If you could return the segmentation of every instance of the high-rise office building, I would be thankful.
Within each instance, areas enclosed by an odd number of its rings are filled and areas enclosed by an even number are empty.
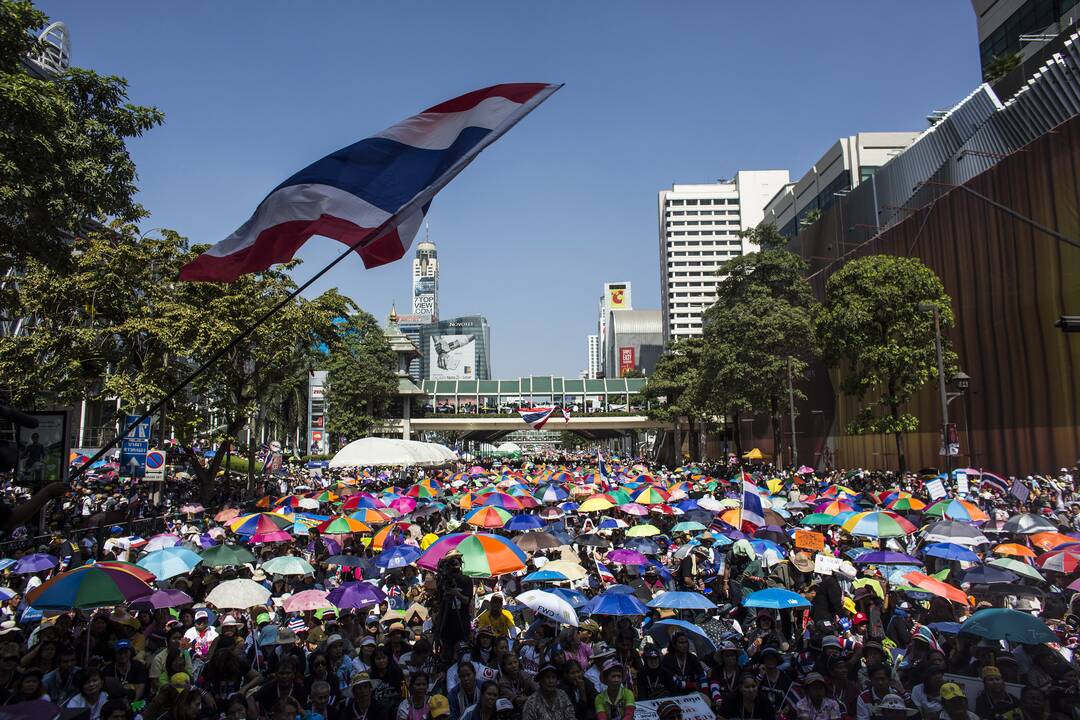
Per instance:
[[[439,276],[437,252],[435,244],[429,241],[425,230],[425,240],[418,244],[413,264],[412,289],[412,315],[427,315],[438,320],[438,290]]]
[[[587,335],[587,366],[586,377],[589,379],[597,379],[601,374],[601,348],[598,334]]]
[[[630,282],[609,282],[604,284],[604,290],[599,302],[598,329],[599,364],[598,373],[595,377],[614,376],[606,374],[604,350],[607,340],[607,329],[611,311],[632,310],[632,288]]]
[[[420,328],[418,347],[422,355],[421,373],[424,379],[433,380],[489,380],[491,371],[490,326],[483,316],[474,315],[443,320],[425,325]]]
[[[722,265],[729,259],[758,250],[757,246],[739,237],[739,232],[754,227],[761,222],[764,207],[775,194],[790,181],[787,170],[739,171],[734,179],[710,184],[679,184],[658,193],[661,296],[664,342],[701,334],[702,312],[713,303]]]

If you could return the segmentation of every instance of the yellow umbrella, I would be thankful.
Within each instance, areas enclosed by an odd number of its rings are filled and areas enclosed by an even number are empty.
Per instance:
[[[568,581],[575,581],[583,579],[587,577],[588,573],[580,564],[564,560],[558,560],[546,563],[541,569],[545,571],[549,570],[560,573],[566,577]]]
[[[762,460],[767,457],[759,448],[754,448],[748,452],[743,454],[742,457],[743,459],[754,460]]]
[[[577,511],[581,513],[605,511],[615,506],[610,500],[602,497],[593,497],[586,500],[579,506]]]
[[[420,542],[420,548],[425,551],[428,547],[439,539],[439,536],[433,533],[428,533],[423,536]]]
[[[646,537],[658,535],[660,534],[660,530],[655,526],[650,524],[644,524],[642,525],[637,525],[627,530],[626,536],[631,537]]]

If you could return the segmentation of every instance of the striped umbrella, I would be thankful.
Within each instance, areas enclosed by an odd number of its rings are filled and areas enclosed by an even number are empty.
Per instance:
[[[382,509],[387,506],[382,500],[368,493],[358,493],[349,497],[342,505],[342,510],[371,509]]]
[[[494,535],[482,533],[455,533],[443,537],[430,546],[416,562],[418,566],[431,570],[437,569],[439,563],[451,550],[456,550],[461,556],[463,563],[463,573],[468,576],[482,578],[493,577],[524,569],[527,558],[526,554],[509,539]]]
[[[490,492],[476,497],[474,501],[477,505],[494,507],[510,511],[516,511],[524,509],[523,498],[518,498],[503,492]]]
[[[562,486],[555,483],[548,483],[537,488],[534,497],[545,504],[555,504],[569,497],[569,492]]]
[[[666,503],[670,497],[670,493],[659,487],[649,485],[638,491],[632,496],[634,501],[641,505],[656,505]]]
[[[482,506],[471,510],[465,517],[463,521],[476,527],[491,528],[502,528],[513,516],[507,511],[499,507],[489,506]]]
[[[270,528],[278,530],[284,530],[290,528],[293,524],[294,520],[281,514],[264,512],[250,514],[239,517],[230,522],[228,526],[232,532],[242,535],[254,535],[260,532],[271,532]]]
[[[841,513],[854,511],[855,508],[847,502],[837,500],[833,500],[821,503],[814,508],[814,513],[818,513],[830,515],[837,515]]]
[[[153,594],[153,588],[134,574],[122,569],[95,564],[82,566],[60,574],[46,581],[28,593],[26,599],[27,605],[39,610],[53,609],[58,610],[85,609],[120,605]]]
[[[925,514],[931,516],[939,514],[946,519],[967,522],[985,522],[989,520],[989,516],[975,504],[965,500],[954,498],[946,501],[940,501],[927,509]]]
[[[923,501],[913,497],[898,497],[887,504],[888,509],[895,512],[916,512],[924,510],[927,506]]]
[[[884,511],[873,511],[854,514],[843,523],[842,528],[850,534],[858,536],[879,538],[886,537],[901,537],[915,532],[917,528],[908,521],[895,513]]]
[[[322,522],[315,526],[315,529],[324,534],[333,534],[337,535],[346,534],[372,533],[372,528],[365,523],[348,516],[336,516]]]
[[[1068,574],[1075,572],[1080,564],[1080,548],[1074,547],[1070,547],[1051,551],[1039,556],[1035,561],[1036,565],[1046,571]]]
[[[390,517],[381,511],[371,508],[363,508],[357,510],[347,516],[354,520],[370,525],[381,525],[390,521]]]

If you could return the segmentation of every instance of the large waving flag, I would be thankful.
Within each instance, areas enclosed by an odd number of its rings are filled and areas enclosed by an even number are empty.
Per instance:
[[[322,235],[356,248],[366,267],[371,268],[397,260],[405,254],[422,223],[432,198],[481,152],[558,89],[558,85],[527,83],[495,85],[443,102],[381,132],[324,157],[285,180],[260,203],[253,216],[234,233],[182,268],[180,280],[232,282],[243,274],[260,271],[292,259],[296,251],[313,235]]]
[[[534,430],[541,430],[546,423],[555,411],[555,407],[535,407],[533,408],[520,408],[518,412],[521,418]]]
[[[1002,495],[1007,495],[1010,491],[1012,486],[1010,482],[1003,477],[988,471],[980,470],[980,481],[979,485],[980,489],[988,489],[993,490]]]
[[[742,472],[742,499],[740,521],[740,530],[745,533],[753,533],[756,529],[765,525],[763,506],[759,490],[757,486],[751,479],[749,475]]]

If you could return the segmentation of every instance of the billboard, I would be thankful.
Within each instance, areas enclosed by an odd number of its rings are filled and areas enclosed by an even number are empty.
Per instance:
[[[619,309],[629,309],[630,301],[629,289],[624,285],[608,284],[608,308],[612,310]]]
[[[469,380],[476,379],[476,334],[433,335],[429,337],[429,356],[430,360],[429,379],[462,379]]]
[[[618,356],[619,358],[619,377],[624,376],[626,372],[633,370],[636,366],[635,361],[635,347],[620,347]]]

